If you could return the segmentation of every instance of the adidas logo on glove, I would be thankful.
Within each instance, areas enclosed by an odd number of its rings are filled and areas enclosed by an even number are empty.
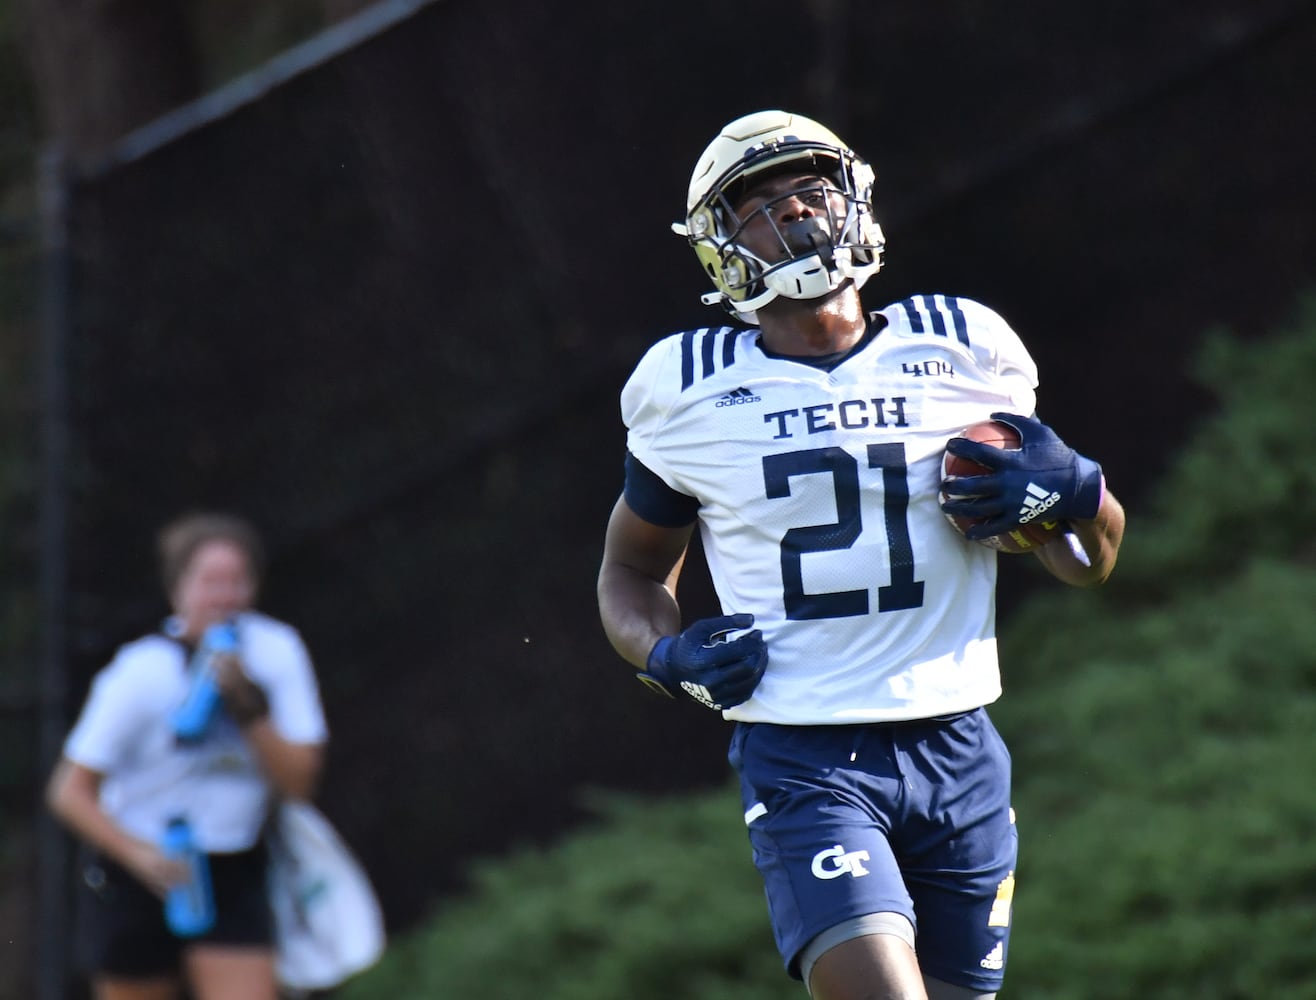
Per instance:
[[[1035,483],[1030,482],[1026,488],[1024,503],[1019,512],[1019,524],[1026,524],[1043,515],[1061,499],[1060,493],[1054,492],[1049,494]]]
[[[690,681],[682,681],[679,686],[695,700],[713,710],[721,710],[722,706],[716,703],[707,687]]]

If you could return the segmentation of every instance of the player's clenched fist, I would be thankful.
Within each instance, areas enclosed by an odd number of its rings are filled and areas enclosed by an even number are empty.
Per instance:
[[[768,662],[768,651],[760,629],[745,631],[753,625],[754,617],[750,614],[738,614],[698,620],[676,636],[665,636],[657,642],[648,657],[646,669],[636,676],[650,687],[674,697],[678,691],[683,691],[696,701],[714,710],[731,708],[747,700],[761,679]],[[743,633],[728,639],[729,633],[738,631]]]

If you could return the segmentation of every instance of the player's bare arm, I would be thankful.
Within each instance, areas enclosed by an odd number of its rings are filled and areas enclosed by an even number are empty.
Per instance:
[[[1104,495],[1096,517],[1090,520],[1071,522],[1071,527],[1086,560],[1079,557],[1065,536],[1058,537],[1036,551],[1037,557],[1052,575],[1066,584],[1079,587],[1089,587],[1104,583],[1114,569],[1125,528],[1125,515],[1122,505],[1108,489]]]
[[[636,677],[652,689],[673,697],[686,696],[717,712],[740,704],[750,696],[767,666],[767,651],[762,632],[752,628],[754,615],[743,613],[699,619],[683,631],[675,590],[693,526],[661,527],[636,516],[623,496],[617,503],[608,527],[598,589],[601,618],[609,639],[624,658],[639,668]]]
[[[601,620],[609,640],[622,657],[637,667],[643,667],[650,652],[659,638],[680,632],[680,610],[675,596],[677,584],[694,525],[672,528],[652,524],[635,515],[623,496],[616,503],[607,528],[604,553],[597,586]]]

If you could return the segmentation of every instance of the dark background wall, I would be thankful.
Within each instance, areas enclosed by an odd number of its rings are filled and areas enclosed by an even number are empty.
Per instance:
[[[1316,156],[1310,133],[1316,3],[1273,0],[1080,4],[953,2],[934,5],[764,2],[753,5],[438,3],[162,143],[142,133],[72,185],[72,213],[71,714],[112,648],[164,614],[149,553],[158,523],[189,506],[227,506],[251,515],[269,538],[273,556],[265,607],[301,626],[317,662],[335,740],[322,804],[372,870],[394,927],[407,925],[460,880],[469,859],[554,835],[580,818],[579,791],[597,786],[656,792],[723,780],[724,725],[708,712],[647,697],[602,638],[592,593],[605,520],[622,482],[618,388],[647,343],[675,329],[718,322],[692,254],[671,233],[694,159],[727,119],[780,105],[823,119],[875,164],[889,265],[865,290],[873,306],[921,291],[976,297],[1000,310],[1028,341],[1042,368],[1041,413],[1080,449],[1099,458],[1131,509],[1131,539],[1157,469],[1208,403],[1188,380],[1186,363],[1205,330],[1220,324],[1250,339],[1285,317],[1313,276]],[[685,598],[691,616],[712,607],[696,560]],[[1010,564],[1002,587],[1004,611],[1036,578]]]

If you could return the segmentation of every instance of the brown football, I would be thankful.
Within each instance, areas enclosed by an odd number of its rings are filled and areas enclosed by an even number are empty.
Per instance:
[[[1016,554],[1033,551],[1064,532],[1064,524],[1059,521],[1040,521],[1012,529],[1005,533],[978,540],[979,543],[1003,553]],[[956,435],[1008,450],[1018,449],[1020,443],[1019,435],[1012,426],[997,421],[987,420],[972,425]],[[945,452],[942,465],[943,479],[988,474],[991,470],[980,464]],[[960,534],[980,519],[948,514],[947,519]]]

